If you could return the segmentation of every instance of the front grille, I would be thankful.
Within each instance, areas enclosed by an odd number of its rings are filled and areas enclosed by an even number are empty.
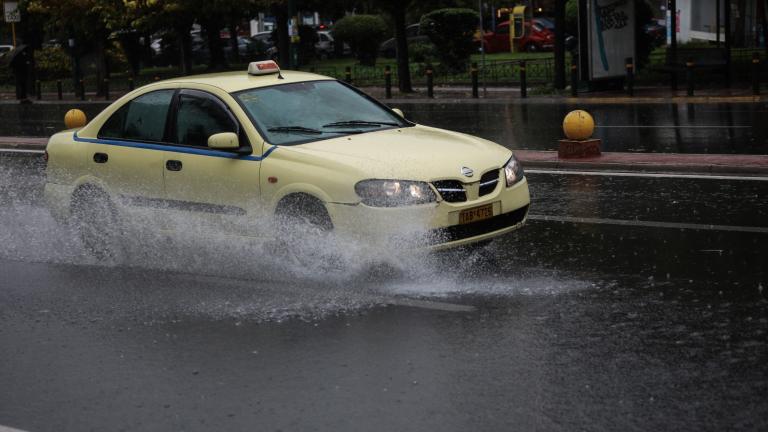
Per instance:
[[[452,180],[441,180],[433,182],[434,186],[446,202],[463,202],[467,201],[467,196],[463,185],[460,181]]]
[[[499,170],[494,170],[486,173],[481,177],[479,191],[479,196],[483,196],[491,193],[495,190],[497,185],[499,181]]]
[[[523,221],[528,213],[529,204],[516,210],[489,218],[485,220],[463,225],[456,225],[444,228],[433,230],[430,237],[432,244],[437,244],[460,240],[477,236],[489,233],[513,226]]]

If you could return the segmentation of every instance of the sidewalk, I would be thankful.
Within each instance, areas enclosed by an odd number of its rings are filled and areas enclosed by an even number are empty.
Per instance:
[[[709,175],[731,175],[768,176],[768,155],[685,154],[655,153],[631,153],[609,152],[597,157],[574,159],[558,159],[557,151],[513,150],[526,169],[590,171],[635,172],[706,174]],[[43,151],[48,139],[43,137],[0,137],[0,151],[7,150]]]

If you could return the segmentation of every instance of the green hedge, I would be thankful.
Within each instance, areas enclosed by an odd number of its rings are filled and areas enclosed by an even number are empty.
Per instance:
[[[353,53],[360,63],[364,65],[375,65],[376,58],[379,46],[386,37],[388,32],[386,22],[381,16],[375,15],[349,15],[336,22],[333,31],[333,35],[337,42],[335,43],[342,43],[346,42],[350,47]]]
[[[477,45],[473,37],[479,21],[479,16],[477,12],[471,9],[459,8],[448,8],[435,10],[421,17],[420,26],[421,31],[429,37],[436,47],[438,55],[441,61],[441,65],[449,70],[456,71],[465,69],[467,63],[472,53],[477,52]]]

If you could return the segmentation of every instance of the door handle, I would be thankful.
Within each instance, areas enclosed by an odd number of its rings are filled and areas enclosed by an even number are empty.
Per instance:
[[[98,152],[93,155],[93,161],[96,163],[106,163],[108,160],[108,154],[104,153],[100,153]]]
[[[181,171],[182,167],[183,166],[181,161],[175,160],[167,160],[166,162],[166,166],[167,170],[172,171]]]

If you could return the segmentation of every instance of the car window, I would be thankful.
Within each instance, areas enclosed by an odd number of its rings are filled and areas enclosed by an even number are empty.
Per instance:
[[[163,141],[168,110],[175,90],[159,90],[142,95],[125,104],[112,115],[102,127],[98,134],[99,138],[105,138],[160,142]]]
[[[369,132],[390,127],[401,127],[410,125],[390,110],[370,100],[354,90],[334,80],[325,80],[286,84],[250,89],[235,94],[257,127],[269,143],[279,145],[297,144],[315,140],[336,137],[347,134]],[[353,122],[347,125],[337,123]]]
[[[535,31],[539,32],[543,31],[543,27],[536,23],[534,23],[533,26],[532,26]]]
[[[328,41],[328,37],[324,34],[320,33],[322,34],[319,34],[319,40],[323,42],[327,42]]]
[[[221,104],[211,97],[200,97],[195,95],[181,94],[177,111],[175,143],[193,146],[207,147],[208,138],[212,135],[224,132],[238,132],[237,124]]]

